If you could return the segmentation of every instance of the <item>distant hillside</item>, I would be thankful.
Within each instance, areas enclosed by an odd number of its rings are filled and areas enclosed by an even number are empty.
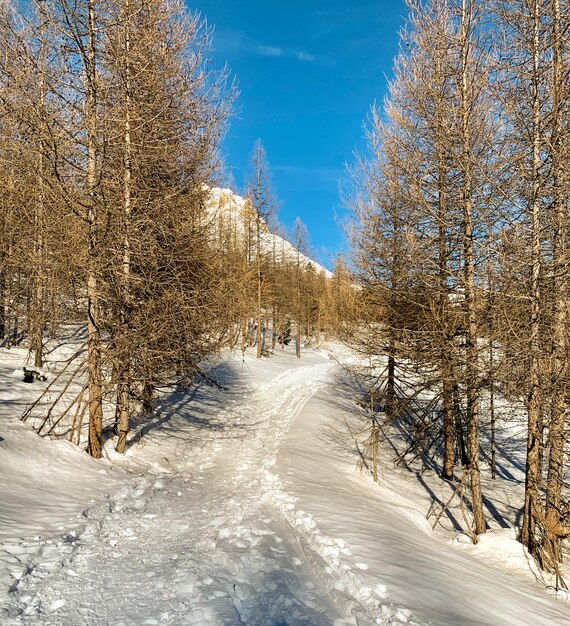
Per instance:
[[[235,224],[238,232],[244,233],[246,199],[236,194],[230,189],[212,188],[210,194],[209,210],[217,217],[226,217]],[[263,247],[265,251],[270,251],[274,249],[279,260],[288,259],[295,262],[297,258],[297,251],[294,245],[282,237],[270,231],[269,226],[267,230],[263,235]],[[301,258],[304,263],[312,266],[318,273],[323,272],[328,278],[332,278],[332,273],[327,269],[314,260],[305,255],[301,254]]]

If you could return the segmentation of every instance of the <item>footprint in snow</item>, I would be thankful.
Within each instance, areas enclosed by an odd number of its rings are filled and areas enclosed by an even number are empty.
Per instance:
[[[56,612],[66,604],[66,601],[62,599],[58,599],[51,603],[49,607],[49,611],[52,612]]]
[[[379,583],[375,586],[374,591],[374,592],[379,598],[383,599],[387,599],[389,596],[387,589],[384,585]]]

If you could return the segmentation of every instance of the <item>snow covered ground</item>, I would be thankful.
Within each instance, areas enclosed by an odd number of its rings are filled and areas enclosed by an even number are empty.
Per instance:
[[[0,620],[1,624],[136,625],[172,624],[269,626],[402,624],[467,625],[545,625],[570,623],[570,606],[552,597],[517,565],[515,574],[477,557],[477,550],[456,546],[434,534],[425,518],[426,492],[409,472],[386,469],[380,486],[355,471],[355,447],[347,433],[357,427],[355,408],[334,379],[336,364],[323,352],[306,350],[301,360],[279,351],[270,359],[228,357],[213,370],[224,390],[209,386],[163,398],[154,419],[140,427],[124,458],[108,450],[106,459],[94,461],[67,442],[39,438],[17,419],[33,391],[45,383],[26,384],[13,377],[14,370],[22,365],[23,351],[0,352]],[[487,549],[495,553],[512,544],[499,533],[487,541]]]

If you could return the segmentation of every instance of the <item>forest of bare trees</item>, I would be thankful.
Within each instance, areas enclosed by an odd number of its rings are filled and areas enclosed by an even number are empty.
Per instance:
[[[24,15],[4,4],[2,76],[2,162],[2,194],[5,205],[2,215],[2,338],[14,344],[28,334],[36,366],[41,366],[45,331],[55,334],[61,322],[83,322],[87,330],[85,359],[76,368],[85,378],[90,454],[100,457],[104,399],[116,396],[117,450],[125,448],[132,397],[150,403],[155,385],[181,366],[192,367],[188,354],[203,355],[213,342],[217,313],[211,293],[217,287],[204,244],[207,232],[200,226],[206,187],[216,166],[217,147],[230,109],[224,74],[214,75],[203,70],[210,37],[199,21],[176,2],[126,2],[86,3],[44,2],[31,6]]]
[[[63,392],[44,395],[55,400],[37,430],[52,433],[61,419],[71,420],[69,439],[84,444],[91,455],[100,458],[106,430],[112,426],[116,450],[124,453],[132,419],[151,414],[159,390],[171,385],[192,383],[204,359],[226,347],[255,345],[258,358],[289,341],[293,329],[308,342],[319,339],[325,328],[325,298],[332,298],[333,286],[285,242],[269,236],[277,206],[262,143],[255,145],[245,205],[235,212],[213,204],[212,191],[223,170],[219,152],[236,93],[226,70],[212,71],[210,59],[211,30],[179,0],[47,0],[39,2],[0,4],[0,343],[4,346],[27,346],[35,369],[44,366],[46,348],[75,327],[85,340],[61,367]],[[67,389],[78,388],[71,399]]]
[[[355,217],[351,235],[362,304],[351,342],[371,360],[368,388],[387,420],[405,419],[410,441],[405,454],[438,457],[442,479],[457,481],[469,489],[473,538],[487,530],[481,481],[482,451],[490,460],[493,477],[497,401],[526,413],[527,445],[525,500],[519,539],[546,570],[557,571],[563,541],[570,533],[567,493],[568,357],[568,255],[570,150],[570,4],[564,0],[432,0],[428,2],[408,0],[410,14],[383,110],[374,109],[368,124],[369,153],[353,168]]]
[[[38,372],[59,340],[72,333],[81,339],[59,364],[43,396],[53,402],[33,423],[41,434],[52,433],[63,419],[69,426],[59,430],[98,459],[108,438],[120,454],[126,450],[133,421],[150,417],[161,391],[209,380],[202,364],[225,348],[265,358],[291,342],[299,359],[305,347],[331,336],[346,341],[362,356],[362,402],[371,416],[367,448],[376,469],[378,442],[385,425],[396,422],[407,431],[402,458],[436,460],[442,479],[468,493],[472,539],[487,531],[482,467],[488,463],[494,479],[500,405],[510,416],[524,414],[526,439],[525,495],[519,538],[543,568],[556,573],[570,529],[566,439],[570,385],[568,326],[570,195],[570,2],[566,0],[408,0],[409,16],[383,108],[373,108],[367,127],[368,152],[351,171],[353,183],[350,263],[339,258],[331,275],[312,262],[308,231],[299,219],[288,236],[281,231],[268,159],[260,140],[253,148],[243,197],[218,187],[223,175],[220,149],[237,93],[227,70],[213,71],[210,58],[211,30],[179,0],[45,0],[0,4],[0,346],[25,346]]]
[[[264,149],[259,141],[253,149],[251,179],[244,199],[227,189],[217,190],[211,231],[213,245],[220,263],[220,271],[224,273],[225,302],[227,306],[224,337],[231,349],[239,347],[243,354],[247,347],[255,347],[257,359],[266,356],[276,348],[294,342],[297,356],[301,357],[301,344],[316,346],[327,337],[337,336],[342,325],[342,319],[335,313],[344,297],[337,285],[340,280],[344,286],[351,284],[352,277],[348,271],[340,278],[328,274],[310,259],[310,246],[306,228],[300,219],[296,219],[289,237],[284,233],[276,220],[277,202],[271,187],[271,175]]]

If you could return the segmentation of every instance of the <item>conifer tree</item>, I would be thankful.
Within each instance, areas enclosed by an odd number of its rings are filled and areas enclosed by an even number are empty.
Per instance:
[[[262,357],[264,340],[263,319],[264,291],[263,260],[265,255],[264,242],[264,235],[267,231],[269,221],[274,215],[276,211],[276,202],[271,187],[271,177],[265,151],[259,139],[255,144],[251,159],[251,177],[247,185],[246,195],[250,202],[254,221],[255,253],[256,283],[256,353],[258,359]]]

